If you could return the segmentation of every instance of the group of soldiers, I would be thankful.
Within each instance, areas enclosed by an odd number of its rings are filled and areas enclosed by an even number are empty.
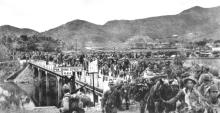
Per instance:
[[[188,112],[189,113],[218,113],[215,111],[220,111],[219,92],[219,78],[211,73],[208,67],[201,66],[200,65],[201,69],[196,69],[196,66],[192,66],[187,68],[183,66],[183,62],[181,60],[175,59],[176,61],[171,62],[159,61],[155,62],[143,61],[137,61],[138,63],[132,63],[131,59],[130,59],[129,55],[117,54],[95,54],[93,55],[81,55],[75,58],[74,62],[78,59],[80,64],[84,66],[85,68],[88,67],[88,62],[94,59],[94,58],[98,59],[99,63],[99,68],[102,74],[106,76],[113,76],[117,77],[123,75],[130,74],[132,78],[128,81],[126,81],[129,85],[133,80],[138,78],[143,77],[147,79],[150,79],[145,77],[150,75],[157,76],[156,72],[157,73],[167,76],[168,81],[176,81],[179,87],[178,93],[173,97],[167,100],[161,100],[163,104],[177,104],[175,112],[177,111],[180,113]],[[122,97],[120,91],[116,88],[115,88],[118,84],[114,81],[110,79],[109,84],[109,90],[105,91],[103,95],[102,102],[101,107],[102,105],[102,112],[109,113],[117,113],[117,109],[121,109]],[[74,109],[70,110],[71,107],[64,103],[69,103],[70,97],[75,98],[78,96],[74,96],[69,92],[68,87],[65,86],[63,89],[64,91],[63,106],[60,110],[63,112],[68,113],[65,111],[73,111],[75,110],[83,113],[85,111],[80,107],[75,105]],[[58,55],[58,61],[64,60],[64,56]],[[120,74],[120,71],[125,72]],[[129,69],[130,73],[124,73],[129,71]],[[152,86],[156,86],[156,83]],[[128,100],[125,101],[129,103]],[[157,110],[154,112],[158,112]]]
[[[202,65],[202,71],[200,73],[197,69],[198,72],[190,72],[186,77],[184,71],[181,75],[185,76],[181,78],[177,76],[177,74],[170,76],[174,73],[168,71],[168,73],[162,73],[167,77],[164,79],[168,80],[168,85],[172,80],[172,84],[176,84],[179,88],[178,93],[174,96],[168,100],[162,99],[161,98],[159,103],[168,104],[170,105],[175,104],[176,106],[175,110],[171,112],[186,113],[217,113],[220,111],[219,88],[219,80],[218,76],[214,76],[210,72],[208,67],[203,67]],[[111,81],[109,83],[110,90],[106,91],[103,96],[102,101],[102,111],[106,113],[117,113],[117,109],[121,107],[119,106],[118,105],[118,96],[120,96],[117,90],[113,85],[117,85]],[[155,88],[155,91],[157,87],[157,83],[156,81],[152,88],[150,89]],[[154,113],[161,113],[156,109],[155,109]],[[149,90],[148,89],[149,93],[154,93],[153,90]],[[190,70],[192,71],[194,67],[192,66]],[[172,111],[169,111],[169,112],[165,110],[165,113],[168,113]],[[152,97],[148,95],[148,99]],[[146,106],[144,106],[146,112]],[[146,79],[150,79],[148,78],[143,78]],[[156,76],[158,75],[153,75]]]

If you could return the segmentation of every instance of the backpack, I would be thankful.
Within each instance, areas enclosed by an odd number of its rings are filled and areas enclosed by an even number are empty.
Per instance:
[[[69,99],[69,107],[71,111],[73,109],[79,107],[79,98],[75,98],[70,96]]]
[[[77,97],[77,98],[70,97],[69,99],[69,103],[70,107],[69,105],[70,111],[72,113],[85,113],[84,109],[83,108],[83,103],[80,98]]]

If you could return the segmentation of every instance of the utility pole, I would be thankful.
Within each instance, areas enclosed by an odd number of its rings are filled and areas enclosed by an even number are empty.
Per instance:
[[[95,101],[96,103],[95,97],[96,99],[95,92],[95,86],[94,81],[95,83],[94,77],[94,73],[92,73],[93,77],[93,97],[94,105],[95,107]]]
[[[76,54],[77,52],[77,38],[76,40]]]

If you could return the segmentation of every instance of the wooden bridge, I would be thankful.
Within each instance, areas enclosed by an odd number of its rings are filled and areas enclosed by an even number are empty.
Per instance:
[[[31,61],[27,63],[29,64],[29,65],[33,71],[35,78],[37,78],[39,82],[39,84],[45,84],[45,86],[42,86],[46,88],[46,90],[46,95],[49,91],[49,88],[50,84],[49,84],[50,79],[55,78],[56,78],[56,85],[58,93],[57,95],[58,99],[57,97],[58,103],[61,99],[62,93],[61,94],[62,90],[61,87],[63,86],[65,82],[64,81],[68,78],[72,90],[78,89],[77,88],[78,85],[78,88],[84,86],[85,89],[90,92],[94,93],[93,99],[94,97],[98,102],[98,97],[101,97],[103,93],[103,89],[96,87],[92,85],[79,80],[78,78],[77,80],[77,75],[78,73],[73,74],[70,76],[64,75],[61,73],[55,71],[54,68],[56,68],[54,65],[50,64],[46,65],[46,63],[44,62]],[[45,93],[45,92],[41,91],[39,91],[39,95],[43,95],[41,94]],[[39,96],[39,99],[37,100],[41,101],[42,100],[42,96]],[[49,105],[49,100],[50,99],[46,98],[47,101],[47,105]],[[42,102],[39,102],[39,106],[41,106],[40,103]],[[40,86],[38,87],[43,87],[41,86]],[[85,76],[84,74],[83,76]]]

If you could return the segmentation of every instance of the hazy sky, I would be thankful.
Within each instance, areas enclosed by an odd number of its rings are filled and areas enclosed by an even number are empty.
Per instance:
[[[128,20],[144,18],[155,16],[176,14],[184,10],[194,6],[211,7],[220,6],[220,0],[0,0],[0,25],[10,25],[22,28],[30,28],[39,31],[44,31],[58,26],[67,22],[71,21],[75,19],[80,19],[88,21],[97,24],[103,24],[110,20],[130,19]]]

